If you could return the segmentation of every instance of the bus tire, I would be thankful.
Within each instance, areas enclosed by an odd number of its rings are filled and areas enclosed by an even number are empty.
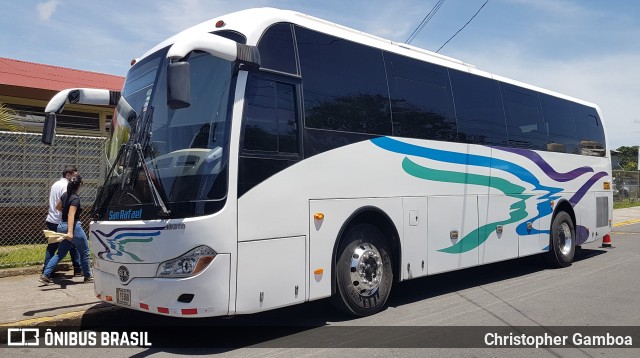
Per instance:
[[[336,293],[332,298],[332,303],[339,309],[348,314],[362,317],[374,314],[383,309],[389,296],[393,281],[392,256],[382,231],[375,226],[364,223],[358,223],[349,228],[342,238],[336,260],[335,274],[336,282]]]
[[[569,214],[561,210],[554,218],[551,226],[550,241],[550,248],[547,254],[547,262],[554,267],[566,267],[570,266],[574,258],[576,250],[576,234],[573,222]]]

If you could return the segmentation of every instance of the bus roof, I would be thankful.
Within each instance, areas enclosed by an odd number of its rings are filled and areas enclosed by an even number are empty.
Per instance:
[[[494,79],[589,106],[595,108],[602,118],[599,107],[593,103],[494,74],[478,69],[474,66],[463,61],[410,45],[396,42],[298,12],[265,7],[248,9],[220,16],[191,27],[163,41],[144,54],[141,59],[163,48],[172,44],[181,38],[187,37],[195,33],[208,33],[221,30],[230,30],[239,32],[247,38],[247,45],[256,45],[266,29],[276,23],[283,22],[295,24],[304,27],[348,40],[420,60]],[[216,27],[216,23],[222,20],[225,24],[221,27]]]

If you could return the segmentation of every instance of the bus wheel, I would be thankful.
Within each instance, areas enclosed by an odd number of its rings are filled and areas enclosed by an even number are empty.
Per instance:
[[[391,290],[393,279],[393,274],[391,258],[389,247],[382,232],[373,225],[361,223],[353,226],[343,236],[339,250],[335,270],[337,291],[332,300],[339,309],[349,314],[360,316],[367,316],[379,312],[384,306]]]
[[[569,214],[561,210],[555,217],[551,226],[550,249],[547,255],[548,262],[555,267],[566,267],[571,265],[576,251],[576,237],[574,225]]]

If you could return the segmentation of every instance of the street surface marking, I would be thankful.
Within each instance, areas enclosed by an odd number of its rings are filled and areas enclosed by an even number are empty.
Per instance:
[[[634,220],[629,220],[615,223],[611,226],[616,227],[617,227],[629,225],[637,223],[640,223],[640,219],[632,219]]]
[[[0,324],[0,327],[13,327],[32,326],[37,325],[48,322],[61,320],[68,319],[72,319],[82,317],[86,310],[78,311],[64,313],[59,315],[53,316],[41,317],[24,320],[10,323],[4,323]]]
[[[48,323],[72,319],[77,319],[82,317],[89,312],[87,308],[87,310],[82,310],[59,314],[60,315],[42,317],[34,318],[15,322],[7,323],[0,323],[0,327],[12,327],[35,326],[42,325]],[[114,306],[110,306],[108,307],[95,308],[90,311],[90,315],[93,314],[107,312],[111,310],[116,310],[121,308]]]

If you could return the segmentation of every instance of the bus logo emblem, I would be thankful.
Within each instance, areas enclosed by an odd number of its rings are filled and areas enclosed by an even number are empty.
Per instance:
[[[129,279],[129,270],[124,266],[120,266],[118,269],[118,275],[121,282],[127,282]]]

